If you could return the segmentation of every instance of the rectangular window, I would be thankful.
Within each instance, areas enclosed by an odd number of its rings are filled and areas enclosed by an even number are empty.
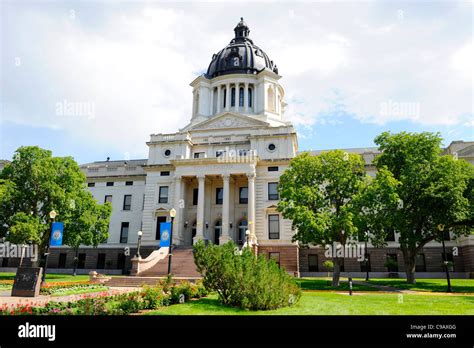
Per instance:
[[[273,214],[268,216],[269,230],[269,239],[279,239],[280,237],[279,214]]]
[[[240,187],[239,190],[239,204],[248,204],[248,187]]]
[[[318,256],[314,254],[310,254],[312,255],[308,255],[308,271],[311,272],[318,272]]]
[[[108,182],[107,181],[106,186],[114,186],[114,182]]]
[[[274,260],[276,264],[280,267],[280,252],[269,252],[269,259],[270,259]]]
[[[269,167],[268,168],[268,172],[276,172],[280,169],[279,168],[278,166],[271,166]]]
[[[123,208],[123,210],[131,210],[131,205],[132,195],[124,195]]]
[[[197,205],[198,203],[198,196],[199,190],[198,188],[194,188],[193,190],[193,194],[192,203],[193,205]]]
[[[236,94],[235,96],[236,92],[236,90],[237,89],[233,88],[231,90],[231,106],[233,107],[235,106]]]
[[[106,254],[104,253],[100,253],[98,254],[97,263],[97,269],[105,269],[105,264]]]
[[[398,272],[398,265],[397,254],[387,254],[386,263],[386,265],[388,272]]]
[[[161,171],[160,174],[160,176],[170,176],[170,171]]]
[[[88,185],[88,187],[95,187],[95,183],[91,182],[89,182]]]
[[[225,155],[226,151],[216,151],[216,157],[226,156]]]
[[[223,204],[223,188],[216,188],[216,204],[221,205],[219,204]]]
[[[193,157],[196,159],[201,158],[205,158],[205,152],[197,152],[195,153],[194,153]]]
[[[65,253],[60,253],[59,257],[58,268],[66,268],[66,264],[67,254]]]
[[[77,268],[80,269],[84,269],[85,267],[86,255],[85,253],[82,253],[78,254]]]
[[[272,183],[268,183],[268,200],[277,200],[279,199],[278,188],[278,183],[274,182],[270,182]]]
[[[426,272],[425,255],[423,254],[418,254],[416,257],[415,271],[418,272]]]
[[[133,186],[133,181],[126,181],[125,184],[127,186]]]
[[[119,269],[124,270],[125,266],[126,257],[125,254],[121,253],[117,255],[117,269]]]
[[[129,226],[129,222],[122,222],[121,227],[120,239],[120,243],[127,243],[128,241]]]
[[[168,203],[168,186],[160,186],[159,189],[159,203]]]
[[[104,203],[108,203],[112,204],[112,195],[106,195],[104,199]]]

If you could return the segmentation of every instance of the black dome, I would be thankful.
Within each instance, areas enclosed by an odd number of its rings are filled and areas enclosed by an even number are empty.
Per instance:
[[[241,17],[241,20],[234,29],[235,37],[226,47],[216,54],[213,55],[212,60],[207,70],[206,77],[211,78],[228,74],[256,74],[266,68],[278,74],[278,68],[265,52],[255,45],[248,37],[250,30]]]

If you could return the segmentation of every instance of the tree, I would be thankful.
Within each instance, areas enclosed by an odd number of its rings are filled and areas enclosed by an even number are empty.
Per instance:
[[[49,212],[54,209],[58,214],[57,220],[64,222],[65,230],[63,240],[64,244],[76,247],[80,244],[95,245],[106,240],[111,209],[110,204],[101,205],[97,203],[90,192],[85,189],[85,176],[72,157],[52,157],[51,151],[34,146],[25,146],[17,149],[11,163],[6,166],[0,174],[0,235],[13,243],[22,244],[38,244],[40,254],[44,255],[50,233],[50,223]]]
[[[365,198],[371,219],[377,227],[372,226],[373,245],[383,245],[387,230],[391,229],[399,233],[399,241],[404,260],[408,283],[412,284],[416,282],[415,275],[416,256],[427,243],[434,240],[440,240],[444,237],[437,226],[444,225],[456,237],[469,234],[472,230],[474,214],[473,204],[474,166],[463,160],[457,160],[451,155],[441,156],[441,138],[439,134],[427,133],[409,133],[403,132],[396,134],[385,132],[374,139],[382,153],[374,160],[378,170],[376,182],[381,183],[384,175],[387,185],[371,188],[373,198]],[[394,198],[398,199],[398,203],[394,204]],[[379,209],[372,209],[375,205]]]
[[[304,153],[292,159],[288,168],[280,178],[279,188],[280,198],[278,209],[284,217],[292,221],[292,226],[296,231],[292,241],[298,241],[303,245],[310,245],[331,246],[335,243],[339,243],[344,247],[358,231],[354,221],[356,214],[354,213],[353,200],[361,191],[366,184],[367,176],[365,172],[363,159],[357,154],[349,154],[339,150],[322,153],[318,156],[312,156],[308,153]],[[340,269],[344,258],[333,254],[332,258],[334,266],[332,286],[339,286]]]

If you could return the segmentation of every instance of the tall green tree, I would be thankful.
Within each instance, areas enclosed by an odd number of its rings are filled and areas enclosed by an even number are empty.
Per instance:
[[[41,255],[45,252],[51,228],[49,214],[52,209],[58,213],[56,220],[64,222],[65,227],[63,240],[64,244],[77,247],[81,244],[94,246],[106,240],[108,236],[108,227],[111,211],[110,204],[99,205],[85,186],[86,178],[72,157],[52,157],[51,151],[34,146],[27,146],[16,149],[12,162],[7,165],[0,174],[0,235],[13,243],[24,244],[38,244]]]
[[[443,234],[438,227],[442,225],[456,237],[471,233],[473,226],[474,210],[473,206],[474,166],[463,160],[458,160],[450,155],[441,155],[441,145],[442,139],[439,134],[429,133],[409,133],[403,132],[396,134],[385,132],[376,137],[375,142],[382,153],[374,160],[378,170],[377,177],[383,176],[390,177],[390,182],[383,187],[372,187],[373,199],[367,199],[370,216],[377,226],[384,225],[384,229],[372,227],[373,243],[382,246],[387,230],[391,229],[399,233],[399,242],[404,260],[408,283],[416,283],[415,274],[416,256],[426,244],[434,240],[442,240]],[[399,200],[397,204],[392,204],[395,197]],[[370,210],[374,205],[379,208]],[[391,194],[392,200],[386,199]]]
[[[364,169],[364,162],[360,155],[348,153],[338,150],[323,153],[318,156],[312,156],[308,153],[304,153],[292,159],[288,168],[280,178],[279,188],[280,198],[278,209],[284,217],[292,221],[292,226],[296,231],[293,240],[298,241],[303,245],[333,246],[333,243],[339,243],[343,246],[356,236],[357,232],[353,202],[355,197],[360,194],[367,181],[367,175]],[[332,286],[339,286],[340,270],[343,263],[343,258],[333,253],[332,257],[334,266]]]

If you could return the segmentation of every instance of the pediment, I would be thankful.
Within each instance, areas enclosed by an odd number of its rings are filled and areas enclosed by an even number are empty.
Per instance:
[[[193,130],[206,130],[221,129],[238,128],[261,127],[263,126],[266,127],[270,125],[269,123],[248,116],[232,113],[226,113],[224,114],[215,116],[209,119],[195,125],[187,129],[188,131]]]

